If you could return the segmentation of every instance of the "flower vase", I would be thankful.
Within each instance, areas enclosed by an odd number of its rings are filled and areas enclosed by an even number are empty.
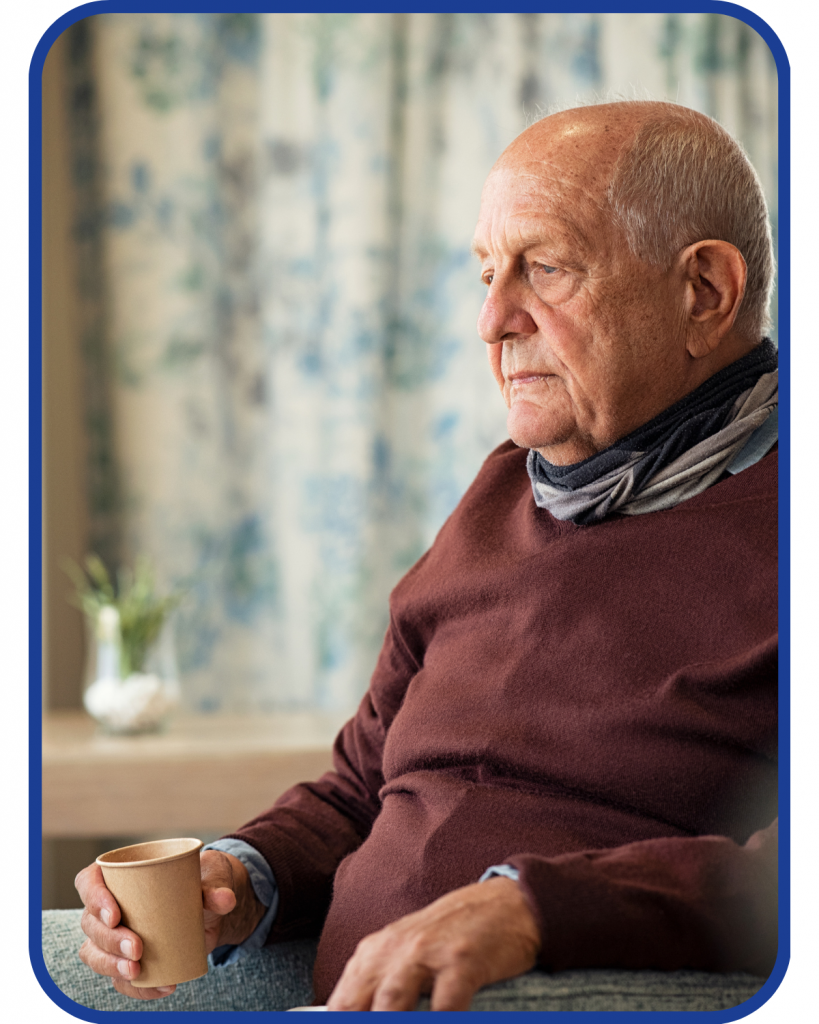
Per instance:
[[[131,735],[158,731],[165,725],[170,714],[179,703],[180,693],[171,622],[166,621],[156,638],[140,658],[140,664],[136,665],[123,649],[119,612],[112,604],[99,609],[95,617],[89,620],[89,641],[83,702],[86,710],[99,724],[102,731],[110,734]]]

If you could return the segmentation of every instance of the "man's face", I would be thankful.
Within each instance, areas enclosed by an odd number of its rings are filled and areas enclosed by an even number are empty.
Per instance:
[[[571,125],[559,116],[524,133],[503,156],[485,184],[474,246],[488,291],[478,322],[478,333],[488,345],[489,363],[509,409],[508,430],[516,444],[537,449],[553,464],[567,465],[585,459],[640,426],[688,392],[684,318],[679,279],[670,272],[649,266],[633,256],[606,206],[605,191],[623,136],[604,133],[600,125]]]

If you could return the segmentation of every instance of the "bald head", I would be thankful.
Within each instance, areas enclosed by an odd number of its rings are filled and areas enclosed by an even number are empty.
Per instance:
[[[735,328],[757,343],[771,327],[769,308],[775,271],[769,215],[759,179],[739,144],[712,118],[677,104],[649,101],[626,101],[571,109],[541,119],[517,137],[501,156],[494,169],[530,173],[533,191],[536,187],[537,167],[560,167],[567,200],[570,191],[579,189],[602,210],[606,209],[617,228],[622,231],[632,252],[653,266],[666,266],[684,246],[709,237],[729,242],[741,252],[748,270],[745,292]]]
[[[536,122],[513,140],[496,163],[496,167],[512,166],[519,162],[536,161],[555,162],[568,153],[573,152],[585,167],[589,175],[607,187],[623,149],[633,141],[641,118],[648,114],[648,108],[656,109],[667,105],[651,103],[641,104],[644,110],[637,110],[631,104],[613,103],[572,109],[548,116]]]
[[[607,192],[621,154],[633,139],[636,128],[634,119],[616,105],[572,110],[550,116],[534,124],[515,139],[497,161],[493,173],[529,181],[533,199],[542,190],[544,174],[549,174],[550,199],[577,201],[581,195],[601,209],[607,205]]]

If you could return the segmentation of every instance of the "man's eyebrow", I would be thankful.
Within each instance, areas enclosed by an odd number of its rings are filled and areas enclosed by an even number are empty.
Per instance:
[[[544,237],[542,233],[534,232],[530,234],[518,234],[515,239],[516,246],[522,253],[532,249],[543,248],[553,249],[565,247],[567,238],[553,239]],[[567,228],[567,234],[573,246],[583,249],[588,249],[588,242],[583,233],[568,221],[563,221]],[[489,254],[480,242],[474,239],[470,246],[471,254],[479,259],[486,258]]]
[[[556,243],[549,239],[545,239],[542,234],[532,234],[532,236],[524,236],[516,240],[520,252],[527,252],[531,249],[553,249],[561,243]],[[469,248],[471,253],[479,259],[485,259],[489,254],[480,243],[474,241]]]
[[[541,246],[547,246],[551,243],[540,234],[533,234],[530,236],[520,236],[516,237],[516,242],[523,251]],[[486,258],[489,254],[480,242],[473,240],[470,247],[471,254],[479,258]]]

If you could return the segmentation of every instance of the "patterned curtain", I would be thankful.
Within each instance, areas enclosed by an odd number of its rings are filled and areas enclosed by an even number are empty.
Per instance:
[[[387,597],[396,580],[424,551],[491,449],[505,437],[505,408],[490,376],[475,325],[483,291],[468,251],[483,180],[504,146],[548,107],[617,96],[670,98],[715,116],[742,141],[761,175],[776,223],[776,71],[766,44],[741,21],[715,14],[234,14],[100,14],[73,27],[71,71],[78,100],[72,113],[77,204],[78,281],[84,304],[93,547],[112,560],[147,553],[166,584],[184,581],[190,590],[178,624],[179,654],[188,706],[203,710],[308,706],[352,708],[366,686],[387,621]]]

